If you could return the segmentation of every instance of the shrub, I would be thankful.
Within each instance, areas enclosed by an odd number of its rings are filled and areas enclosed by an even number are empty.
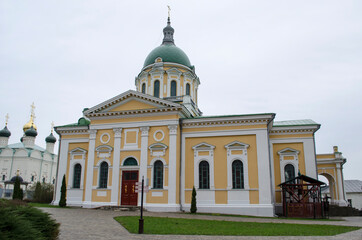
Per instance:
[[[8,201],[10,200],[0,200],[0,239],[7,240],[17,239],[18,240],[53,240],[57,239],[59,232],[59,224],[55,222],[52,218],[50,218],[49,214],[45,213],[38,209],[25,205],[26,203],[22,201],[16,200]]]
[[[65,175],[63,175],[63,177],[61,189],[61,195],[59,203],[60,208],[61,207],[65,207],[66,205],[66,186]]]
[[[191,213],[195,213],[197,212],[196,199],[196,191],[194,186],[192,192],[191,206],[190,211]]]
[[[13,197],[11,198],[15,199],[19,199],[22,200],[23,198],[23,192],[21,188],[20,187],[20,178],[18,177],[16,177],[15,180],[13,193]]]
[[[37,182],[36,185],[34,185],[29,189],[34,191],[33,196],[33,202],[42,203],[51,203],[52,199],[53,201],[54,186],[51,184],[47,183],[43,183]]]

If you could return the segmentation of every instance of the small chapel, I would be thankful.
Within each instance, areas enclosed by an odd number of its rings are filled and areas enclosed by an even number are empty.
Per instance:
[[[54,153],[54,148],[57,140],[53,134],[53,129],[51,132],[45,139],[45,143],[46,147],[44,148],[36,144],[36,138],[38,134],[36,125],[34,121],[35,117],[34,109],[36,105],[32,104],[31,107],[31,112],[29,121],[23,126],[23,135],[17,143],[9,143],[11,133],[8,127],[8,114],[6,117],[5,127],[0,132],[0,197],[8,198],[12,196],[12,191],[15,177],[19,177],[22,185],[31,185],[37,182],[55,184],[58,158],[57,154]]]
[[[346,160],[336,147],[332,153],[317,155],[315,149],[315,134],[321,125],[311,120],[274,121],[275,113],[240,114],[211,116],[203,115],[198,106],[198,92],[200,80],[186,53],[174,44],[174,29],[168,16],[167,24],[163,31],[164,37],[162,43],[148,54],[140,71],[135,80],[135,90],[128,90],[97,105],[83,110],[83,115],[76,123],[54,127],[60,138],[59,149],[59,163],[54,204],[59,204],[63,175],[66,179],[68,205],[89,208],[104,206],[141,206],[141,196],[136,190],[136,184],[144,177],[149,188],[144,197],[144,207],[150,211],[189,211],[193,186],[197,193],[197,208],[199,212],[222,213],[261,216],[274,216],[282,211],[283,199],[280,184],[295,178],[299,173],[314,179],[318,179],[318,174],[324,174],[333,185],[333,200],[335,204],[342,205],[346,204],[343,183],[342,167]]]

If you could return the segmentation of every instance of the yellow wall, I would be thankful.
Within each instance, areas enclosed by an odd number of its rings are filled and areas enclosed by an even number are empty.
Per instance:
[[[69,175],[73,173],[69,173],[70,166],[70,162],[71,156],[69,152],[77,148],[81,148],[87,151],[85,155],[85,160],[86,164],[84,166],[84,176],[82,176],[84,185],[84,189],[86,189],[86,185],[87,185],[86,181],[87,171],[88,149],[88,143],[69,143],[68,149],[67,160],[66,179],[67,182],[68,181]],[[83,202],[85,198],[85,191],[83,191]],[[72,185],[72,183],[67,183],[67,185]]]
[[[280,191],[280,187],[278,186],[281,182],[280,160],[280,154],[279,156],[278,151],[280,151],[286,148],[291,148],[299,151],[298,159],[299,169],[298,169],[301,173],[305,175],[306,174],[305,163],[304,148],[303,143],[299,142],[294,142],[296,143],[274,143],[273,146],[274,169],[275,181],[275,189]]]
[[[110,202],[111,200],[111,190],[92,190],[92,201],[97,202]],[[97,196],[97,192],[99,191],[106,192],[106,196]]]
[[[128,102],[127,102],[116,107],[109,111],[112,111],[110,112],[123,111],[132,110],[147,109],[156,108],[155,106],[148,104],[145,103],[137,100],[132,100]]]
[[[185,145],[185,189],[192,189],[194,182],[194,151],[192,147],[200,143],[205,142],[215,146],[214,153],[214,181],[215,189],[227,189],[227,152],[225,145],[237,140],[244,143],[250,145],[247,150],[248,154],[248,168],[249,184],[250,188],[259,188],[258,179],[257,150],[256,143],[256,135],[245,135],[243,136],[230,136],[210,137],[186,138]],[[221,196],[228,196],[221,192],[217,195],[219,202],[225,202],[225,198]],[[259,202],[259,198],[258,194],[251,194],[252,202]],[[185,191],[185,200],[188,201],[188,195],[192,193],[189,191]]]
[[[284,135],[269,135],[269,138],[272,139],[277,139],[292,138],[298,138],[313,137],[313,134],[284,134],[286,135],[282,134]]]
[[[168,191],[166,190],[150,190],[147,194],[147,203],[152,203],[167,204],[168,202]],[[152,196],[152,192],[163,192],[163,196],[160,197]]]
[[[215,191],[215,204],[227,204],[228,201],[227,196],[227,191]]]
[[[268,127],[264,124],[259,124],[261,125],[252,125],[234,126],[212,126],[196,128],[183,128],[182,132],[183,131],[185,133],[189,132],[210,131],[221,131],[234,130],[253,129],[257,129],[264,128]]]

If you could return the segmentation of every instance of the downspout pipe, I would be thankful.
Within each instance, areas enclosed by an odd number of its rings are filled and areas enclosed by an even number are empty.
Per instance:
[[[182,187],[182,155],[182,119],[179,119],[180,138],[180,145],[179,143],[180,149],[180,159],[179,164],[180,162],[179,171],[179,199],[180,211],[183,212],[182,201],[181,203],[182,198],[181,195],[182,191],[181,187]]]

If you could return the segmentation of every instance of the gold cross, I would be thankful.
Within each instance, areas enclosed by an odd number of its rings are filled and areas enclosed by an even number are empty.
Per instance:
[[[34,119],[35,117],[35,110],[34,112],[35,108],[34,101],[31,106],[30,104],[31,108],[31,115]]]
[[[170,13],[171,9],[169,5],[167,5],[168,9],[168,18],[170,18]]]
[[[53,132],[54,126],[54,121],[52,121],[51,124],[51,132]]]
[[[9,118],[9,114],[7,113],[5,117],[6,122],[5,123],[6,127],[7,126]]]

